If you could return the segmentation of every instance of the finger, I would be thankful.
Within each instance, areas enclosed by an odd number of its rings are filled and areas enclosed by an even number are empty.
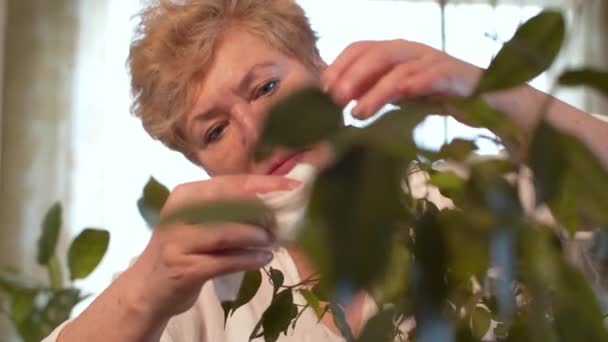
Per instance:
[[[273,256],[272,252],[265,250],[235,250],[224,253],[210,254],[199,256],[190,256],[193,265],[193,273],[198,279],[205,280],[232,273],[242,271],[247,271],[260,269],[272,261]]]
[[[168,248],[172,245],[182,250],[184,254],[196,254],[209,253],[237,249],[264,247],[270,247],[275,241],[274,237],[268,229],[258,226],[243,224],[221,224],[219,225],[209,225],[201,226],[189,225],[189,227],[169,232],[175,234]]]
[[[256,194],[277,191],[285,191],[294,189],[302,184],[299,181],[280,176],[268,175],[230,175],[216,177],[211,180],[181,184],[173,190],[169,199],[163,209],[163,217],[167,212],[171,212],[176,209],[211,200],[225,199],[238,200],[252,200],[257,199]]]
[[[414,75],[428,69],[435,61],[426,57],[425,59],[419,59],[400,64],[394,68],[383,77],[367,92],[359,99],[357,105],[353,108],[352,113],[354,117],[363,120],[372,116],[388,103],[397,99],[403,95],[403,89],[401,85]]]
[[[321,77],[321,83],[323,88],[327,91],[332,88],[335,81],[343,72],[355,60],[371,46],[376,43],[372,41],[362,41],[351,44],[343,50],[333,63],[330,64],[324,71]]]
[[[419,97],[431,95],[439,93],[444,93],[449,92],[449,81],[447,78],[447,64],[436,64],[424,71],[413,75],[400,84],[399,89],[401,94],[410,97]]]
[[[394,67],[397,62],[392,54],[388,54],[382,49],[368,49],[349,65],[345,69],[333,83],[330,91],[336,101],[340,104],[345,105],[352,100],[357,98],[368,90],[385,74]]]

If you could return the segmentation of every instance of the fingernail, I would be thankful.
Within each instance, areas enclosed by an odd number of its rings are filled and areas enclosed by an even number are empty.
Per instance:
[[[261,250],[263,251],[259,251],[258,256],[259,259],[261,263],[267,264],[268,263],[273,260],[273,254],[272,252]]]
[[[360,105],[356,105],[351,111],[352,116],[356,117],[357,118],[361,117],[363,111]]]

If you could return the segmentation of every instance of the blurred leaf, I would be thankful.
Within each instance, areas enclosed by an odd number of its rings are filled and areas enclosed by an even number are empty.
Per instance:
[[[535,178],[535,185],[538,183],[544,193],[543,199],[549,201],[550,208],[555,209],[559,208],[566,210],[562,213],[556,211],[558,218],[572,232],[579,227],[572,227],[579,222],[576,218],[577,209],[590,216],[603,225],[608,227],[608,172],[590,150],[576,137],[558,131],[549,125],[540,123],[537,141],[532,155],[538,160],[532,170],[540,175]],[[545,165],[540,165],[541,161],[553,162],[549,168]],[[554,155],[550,160],[545,157],[541,160],[543,154]],[[558,152],[562,157],[557,156]]]
[[[80,296],[80,290],[72,288],[55,291],[41,313],[41,329],[44,336],[48,336],[57,326],[69,319],[71,313],[75,305],[79,303],[84,298]]]
[[[169,196],[170,192],[167,187],[157,181],[154,177],[150,177],[150,178],[144,187],[142,195],[137,203],[138,209],[141,215],[151,229],[155,228],[159,222],[160,212]]]
[[[563,85],[575,86],[584,85],[589,86],[599,91],[608,96],[608,71],[597,70],[591,69],[581,69],[579,70],[572,70],[565,72],[561,75],[559,79],[559,83]]]
[[[323,279],[321,279],[318,283],[314,285],[311,291],[320,301],[329,302],[330,300],[329,290],[327,288],[325,283],[323,283]]]
[[[224,308],[225,317],[228,313],[233,314],[237,309],[246,304],[249,303],[256,294],[261,284],[262,280],[261,270],[257,270],[255,271],[250,271],[246,272],[244,276],[236,298],[233,302],[227,301],[222,303],[222,307]],[[229,308],[228,312],[225,310]]]
[[[270,270],[270,277],[272,282],[273,288],[273,295],[275,295],[279,290],[283,284],[284,280],[284,276],[282,272],[279,270],[275,269],[271,267]]]
[[[82,231],[72,242],[68,251],[68,262],[70,273],[71,280],[86,278],[96,268],[106,253],[109,243],[110,237],[110,233],[105,230],[93,229],[89,228]]]
[[[561,142],[561,135],[547,124],[543,121],[537,127],[534,132],[530,148],[529,165],[534,175],[533,182],[537,205],[544,203],[549,203],[557,197],[561,190],[564,176],[568,165],[567,154],[565,154]]]
[[[192,224],[206,224],[211,223],[234,222],[248,223],[267,224],[273,222],[273,213],[260,201],[243,201],[235,200],[233,201],[220,201],[207,203],[181,209],[163,219],[159,225],[163,225],[176,222],[186,222]]]
[[[452,198],[452,195],[456,193],[460,193],[464,187],[466,181],[461,177],[452,171],[447,171],[443,172],[435,171],[430,177],[428,184],[432,185],[437,187],[441,194],[449,198]]]
[[[503,143],[518,146],[523,140],[523,134],[520,129],[515,126],[512,121],[503,114],[494,109],[481,97],[459,98],[461,97],[451,97],[446,99],[448,103],[461,111],[463,118],[469,125],[486,128],[502,138]]]
[[[31,288],[40,287],[37,283],[29,279],[24,278],[24,277],[13,270],[7,269],[0,269],[0,293],[5,292],[3,293],[12,294],[23,289]]]
[[[567,172],[563,181],[562,188],[559,194],[551,201],[548,204],[554,217],[566,230],[570,235],[570,237],[573,237],[576,231],[582,227],[581,216],[578,209],[576,191],[572,190],[575,182],[571,178]]]
[[[347,295],[370,284],[373,280],[383,277],[390,252],[392,233],[395,229],[397,222],[407,216],[402,204],[400,186],[402,170],[402,163],[383,151],[368,145],[355,145],[335,163],[320,173],[313,187],[305,224],[302,234],[298,238],[298,244],[314,263],[332,294],[337,290],[346,291],[340,295]]]
[[[322,140],[326,140],[337,132],[344,125],[342,108],[334,103],[330,96],[315,88],[310,88],[298,92],[286,98],[271,109],[266,120],[258,146],[255,153],[257,159],[263,158],[269,147],[278,145],[296,149],[302,149]]]
[[[62,208],[60,203],[56,202],[47,212],[43,220],[42,227],[42,233],[38,241],[38,251],[37,260],[40,265],[47,265],[51,257],[54,255],[62,224]]]
[[[416,242],[414,254],[415,261],[412,271],[412,295],[414,299],[415,317],[420,334],[428,336],[429,333],[437,333],[446,338],[443,334],[446,327],[443,326],[443,312],[448,291],[445,279],[448,263],[448,255],[445,236],[446,231],[437,217],[438,213],[434,211],[427,211],[418,216],[415,222],[415,230]]]
[[[442,146],[439,152],[440,156],[445,159],[457,161],[463,161],[470,157],[474,151],[478,149],[477,145],[472,141],[459,138],[455,138],[449,143]]]
[[[344,338],[349,342],[355,341],[355,339],[349,324],[346,319],[345,315],[343,311],[338,304],[334,302],[330,302],[329,306],[332,314],[334,323]]]
[[[303,290],[300,290],[301,295],[303,296],[307,303],[313,310],[318,319],[321,320],[323,313],[323,309],[321,306],[319,298],[311,291],[305,289],[301,289]]]
[[[10,317],[13,322],[18,325],[22,323],[28,316],[34,308],[36,298],[38,294],[38,290],[32,289],[20,289],[13,294],[11,299],[10,312]]]
[[[388,261],[387,270],[384,278],[373,284],[371,292],[374,298],[379,305],[395,302],[401,297],[405,297],[409,280],[409,274],[412,261],[408,250],[401,242],[396,239],[393,242],[391,249],[391,253]]]
[[[564,39],[565,29],[564,16],[558,11],[545,10],[519,27],[511,40],[505,43],[479,81],[475,94],[508,89],[522,84],[533,79],[550,67],[560,50]]]
[[[272,342],[276,341],[281,333],[286,333],[292,320],[298,315],[298,308],[293,302],[293,294],[291,290],[283,290],[276,295],[270,305],[262,315],[262,321],[263,335],[266,342]]]
[[[395,329],[393,321],[395,313],[395,309],[388,309],[380,312],[367,321],[361,333],[356,340],[358,342],[380,342],[384,341],[389,342],[394,342]]]
[[[491,313],[486,309],[477,305],[473,311],[471,315],[471,327],[473,334],[477,339],[481,339],[490,329],[491,323]]]

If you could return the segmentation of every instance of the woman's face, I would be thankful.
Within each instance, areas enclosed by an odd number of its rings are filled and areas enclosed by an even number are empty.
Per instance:
[[[195,158],[211,176],[231,174],[275,174],[282,175],[288,173],[298,161],[319,165],[327,159],[327,148],[322,145],[303,151],[276,150],[264,161],[255,161],[252,154],[262,130],[266,113],[278,100],[304,87],[317,85],[319,76],[300,62],[281,53],[259,38],[243,30],[232,30],[225,35],[223,40],[216,48],[213,60],[201,84],[197,99],[193,109],[186,117],[184,131],[189,147]]]

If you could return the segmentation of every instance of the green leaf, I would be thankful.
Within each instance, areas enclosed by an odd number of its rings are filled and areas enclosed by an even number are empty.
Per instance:
[[[560,134],[543,121],[537,127],[534,132],[530,148],[529,159],[529,165],[534,174],[533,181],[537,205],[544,203],[550,203],[557,197],[561,190],[564,178],[568,165],[567,154],[565,154],[562,144],[560,143],[562,139]]]
[[[323,313],[323,309],[321,306],[319,298],[315,295],[312,291],[304,289],[301,289],[300,292],[303,297],[306,301],[307,303],[313,310],[318,319],[321,320]]]
[[[430,115],[442,112],[441,108],[436,104],[421,102],[402,102],[399,109],[394,110],[387,112],[367,127],[359,129],[354,129],[349,127],[342,129],[338,135],[333,141],[335,147],[339,154],[346,153],[355,145],[366,144],[382,151],[386,154],[401,159],[415,159],[417,150],[413,134],[415,128]]]
[[[563,85],[574,86],[584,85],[589,86],[599,91],[608,96],[608,71],[604,71],[591,69],[581,69],[579,70],[572,70],[565,72],[561,75],[559,79],[559,83]]]
[[[232,306],[232,312],[236,311],[240,307],[250,302],[257,292],[261,284],[262,278],[260,270],[250,271],[246,272],[240,287],[237,297],[234,302]]]
[[[517,147],[524,141],[522,131],[515,126],[512,121],[502,113],[495,110],[480,96],[467,98],[453,97],[445,98],[448,104],[460,110],[464,120],[470,125],[474,126],[487,128],[501,138],[503,143],[509,147]]]
[[[334,103],[330,96],[315,88],[310,88],[298,92],[288,97],[272,108],[269,113],[255,154],[257,158],[262,158],[268,148],[277,145],[297,149],[305,148],[317,142],[328,139],[344,126],[342,108]]]
[[[391,254],[388,261],[387,270],[384,278],[377,282],[372,287],[372,294],[377,303],[381,305],[398,301],[400,297],[405,297],[407,294],[407,285],[409,284],[409,280],[412,259],[408,250],[401,242],[395,239],[391,248]]]
[[[564,17],[560,12],[545,10],[519,27],[511,40],[505,43],[481,78],[474,93],[479,94],[487,92],[509,89],[524,83],[539,75],[550,67],[560,50],[564,39],[565,27]]]
[[[55,291],[41,313],[41,329],[44,336],[48,335],[58,326],[67,320],[76,304],[77,304],[84,298],[80,296],[80,290],[72,288]]]
[[[0,293],[4,292],[5,293],[10,295],[14,293],[25,289],[42,287],[38,283],[30,279],[28,279],[19,274],[15,270],[7,269],[0,269]]]
[[[234,222],[253,223],[264,224],[273,223],[274,217],[271,210],[266,207],[261,201],[250,201],[234,200],[232,201],[220,201],[212,202],[190,207],[183,208],[168,216],[161,221],[159,225],[163,225],[176,222],[186,222],[192,224],[206,224],[213,223]]]
[[[105,230],[93,229],[89,228],[82,231],[72,242],[68,251],[68,264],[70,272],[70,276],[72,280],[85,278],[96,268],[106,253],[109,243],[110,237],[110,233]]]
[[[451,194],[458,193],[462,191],[464,187],[466,181],[461,177],[452,171],[446,171],[444,172],[434,172],[430,177],[428,184],[436,186],[439,190],[441,194],[451,198]]]
[[[490,329],[491,323],[491,313],[486,309],[477,305],[473,311],[471,315],[471,327],[473,334],[477,339],[481,339]]]
[[[28,316],[34,308],[35,300],[38,295],[39,291],[34,289],[21,289],[13,294],[11,299],[10,312],[10,317],[13,322],[18,325],[22,323]]]
[[[313,187],[304,227],[297,243],[310,258],[326,283],[330,293],[347,288],[355,291],[368,285],[375,279],[383,278],[390,253],[391,239],[397,223],[408,216],[402,204],[400,187],[403,168],[403,162],[375,146],[365,145],[354,145],[342,155],[338,161],[320,173]]]
[[[293,294],[291,290],[283,290],[275,296],[271,304],[262,315],[262,321],[263,335],[266,342],[272,342],[276,341],[281,333],[286,333],[292,320],[298,315],[298,308],[293,302]],[[250,340],[255,336],[251,335]]]
[[[160,213],[169,196],[170,192],[167,187],[160,183],[153,177],[151,177],[144,187],[142,195],[137,203],[138,209],[141,215],[144,219],[149,227],[153,229],[159,223]]]
[[[395,309],[388,309],[378,313],[369,320],[365,325],[360,335],[356,340],[358,342],[390,342],[394,341],[395,329],[393,321],[395,313]]]
[[[330,302],[329,306],[332,314],[334,323],[342,335],[348,342],[355,341],[353,333],[350,326],[347,321],[345,315],[343,311],[338,304],[334,302]]]
[[[472,154],[472,153],[478,149],[477,145],[473,141],[457,138],[455,138],[449,143],[442,146],[439,152],[440,156],[445,159],[457,161],[463,161],[469,158]]]
[[[226,324],[228,317],[232,315],[237,309],[246,304],[250,302],[251,300],[256,294],[261,284],[262,280],[261,270],[255,270],[246,272],[241,283],[236,299],[233,301],[225,301],[221,303],[222,308],[224,313],[224,324]]]
[[[283,273],[279,270],[275,269],[271,267],[270,270],[270,277],[272,282],[273,288],[273,295],[275,295],[279,290],[283,284],[284,282],[284,277]]]
[[[54,255],[62,224],[62,209],[61,204],[57,202],[47,211],[42,224],[42,233],[38,241],[38,251],[37,260],[40,265],[47,265],[51,257]]]

